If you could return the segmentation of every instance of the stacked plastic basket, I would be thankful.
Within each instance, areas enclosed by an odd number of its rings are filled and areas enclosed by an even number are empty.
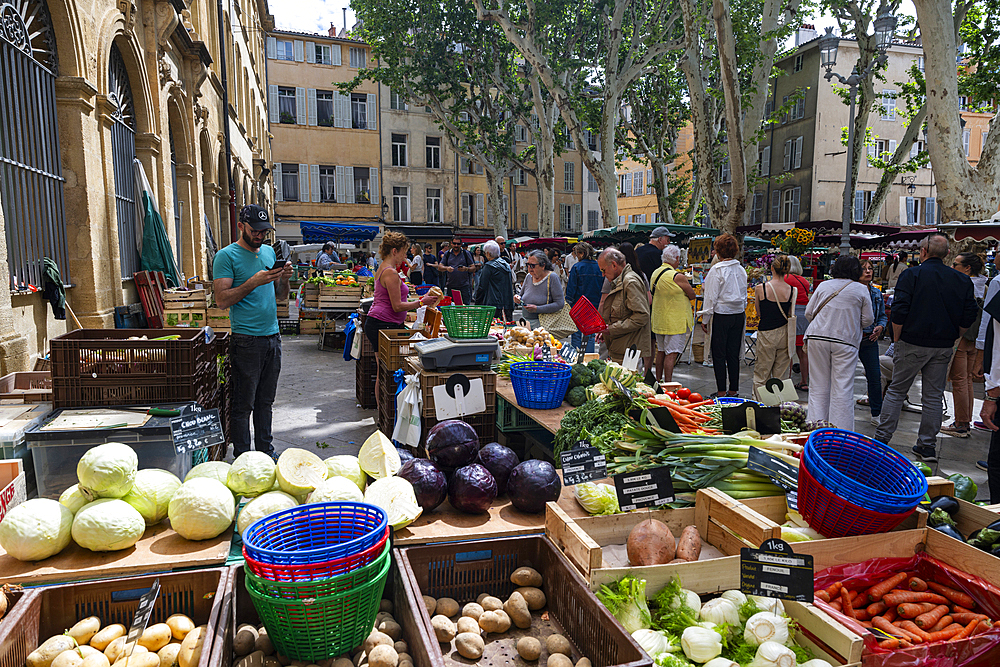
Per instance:
[[[532,409],[554,409],[560,407],[566,394],[571,378],[571,367],[565,364],[552,362],[535,361],[537,362],[518,362],[510,364],[509,373],[516,401],[520,407]]]
[[[806,442],[799,468],[798,509],[809,525],[829,538],[886,532],[893,529],[911,514],[927,491],[928,486],[925,476],[901,454],[877,441],[850,431],[829,428],[813,431]]]
[[[378,610],[391,561],[387,515],[381,508],[363,503],[342,502],[309,504],[273,514],[252,524],[243,534],[246,586],[254,605],[278,652],[292,659],[314,663],[344,654],[361,645],[371,631]]]

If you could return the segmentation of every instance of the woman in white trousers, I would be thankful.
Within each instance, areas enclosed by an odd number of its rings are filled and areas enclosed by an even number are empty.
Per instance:
[[[854,386],[862,329],[873,323],[874,317],[868,288],[860,283],[861,265],[857,257],[841,256],[835,262],[830,272],[832,279],[824,282],[816,289],[806,308],[805,315],[809,323],[806,333],[810,382],[808,406],[808,420],[813,421],[824,420],[843,430],[854,431]]]

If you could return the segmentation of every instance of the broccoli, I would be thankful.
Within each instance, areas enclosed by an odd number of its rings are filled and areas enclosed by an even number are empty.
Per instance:
[[[571,378],[569,387],[572,388],[589,386],[592,382],[593,374],[588,366],[581,364],[576,364],[571,367]]]
[[[577,386],[570,388],[565,397],[565,401],[574,407],[577,407],[584,404],[587,400],[586,388],[582,386]]]

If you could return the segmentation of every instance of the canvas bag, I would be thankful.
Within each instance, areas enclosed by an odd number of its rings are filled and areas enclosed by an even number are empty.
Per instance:
[[[420,445],[421,433],[421,406],[422,400],[418,375],[405,375],[405,387],[395,396],[397,413],[395,425],[391,438],[397,442],[414,447]]]
[[[564,302],[563,308],[553,313],[539,313],[538,317],[541,326],[557,340],[561,340],[571,335],[577,331],[577,326],[570,315],[571,306]],[[551,272],[547,277],[547,303],[552,303],[554,300],[551,293]]]

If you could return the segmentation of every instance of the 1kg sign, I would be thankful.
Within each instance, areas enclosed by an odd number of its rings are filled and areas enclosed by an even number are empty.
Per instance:
[[[760,549],[741,548],[741,591],[745,594],[807,602],[813,602],[814,563],[813,556],[804,554],[795,554],[787,542],[779,539],[769,539],[762,544]]]

